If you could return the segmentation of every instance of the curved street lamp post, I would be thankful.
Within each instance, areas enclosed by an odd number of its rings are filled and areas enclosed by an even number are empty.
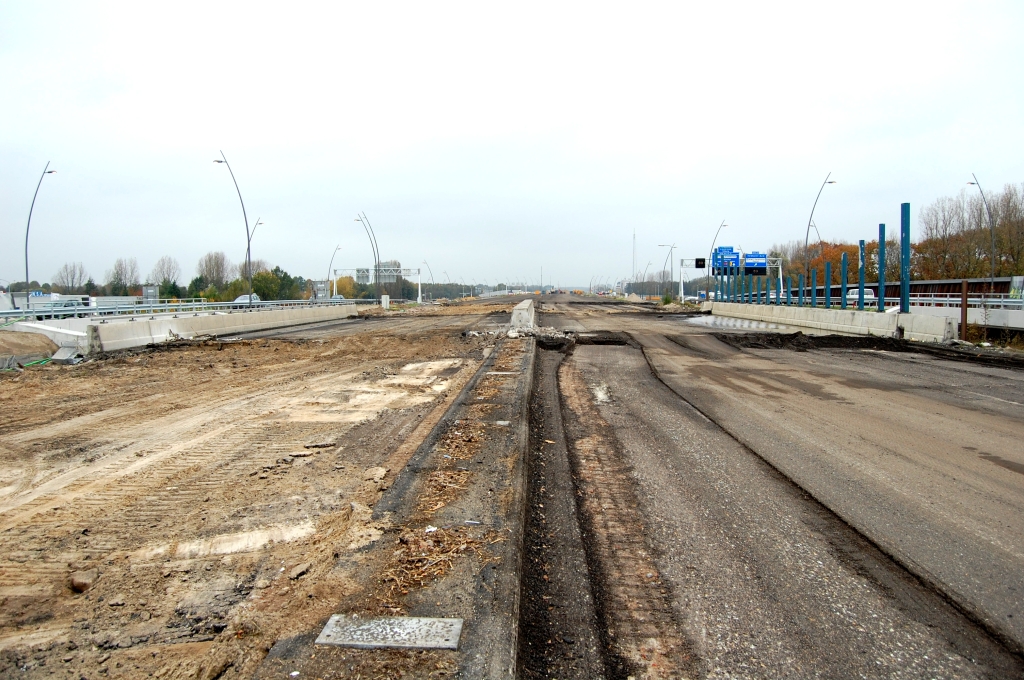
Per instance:
[[[813,216],[817,203],[826,184],[835,184],[837,181],[830,181],[831,172],[829,172],[825,180],[821,186],[817,195],[811,211],[805,236],[805,248],[804,252],[805,264],[805,280],[809,280],[809,266],[810,262],[808,255],[809,232],[812,225]],[[821,241],[820,232],[818,232],[819,242]],[[814,225],[815,230],[818,231],[816,225]]]
[[[226,165],[228,169],[236,189],[240,202],[243,213],[243,218],[245,223],[247,239],[246,264],[249,285],[248,296],[248,306],[252,308],[252,281],[251,252],[250,247],[252,235],[248,224],[246,212],[244,204],[237,181],[223,151],[221,150],[222,159],[213,161],[214,163]]]
[[[365,212],[361,214],[357,214],[355,221],[359,221],[363,225],[371,244],[374,260],[374,268],[373,281],[375,297],[379,297],[379,277],[380,261],[379,250],[375,236]]]
[[[430,298],[432,300],[433,289],[434,285],[434,279],[429,265],[425,259],[422,263],[428,267],[428,271],[430,275],[431,281],[431,286],[432,286]]]
[[[337,252],[341,249],[340,244],[338,244],[332,254],[328,270],[328,274],[329,288],[328,286],[329,299],[331,299],[336,292],[336,288],[334,288],[334,277],[332,276],[332,272],[333,260]]]
[[[985,205],[985,212],[988,213],[988,232],[992,241],[990,255],[992,262],[992,271],[988,279],[988,295],[991,296],[995,294],[995,223],[992,219],[992,212],[988,205],[988,199],[986,199],[977,175],[972,172],[970,176],[974,177],[974,181],[967,183],[976,185],[981,195],[981,200]]]
[[[706,288],[705,301],[710,302],[710,283],[713,275],[714,265],[713,254],[718,235],[723,227],[728,226],[723,219],[715,235],[709,253],[708,263],[709,272],[706,278]]]
[[[669,248],[669,252],[666,258],[667,263],[669,264],[670,272],[669,282],[674,284],[674,277],[673,273],[674,269],[674,261],[673,257],[675,245],[674,243],[670,245],[668,244],[659,244],[659,247],[665,247]]]
[[[25,299],[25,309],[28,310],[30,306],[30,299],[29,297],[30,291],[29,262],[28,257],[28,242],[32,213],[33,215],[34,206],[42,180],[48,174],[55,174],[57,171],[49,171],[48,168],[50,161],[48,161],[41,175],[31,203],[26,229],[25,244],[25,266],[26,276]],[[12,305],[14,300],[14,295],[12,291],[11,295]]]

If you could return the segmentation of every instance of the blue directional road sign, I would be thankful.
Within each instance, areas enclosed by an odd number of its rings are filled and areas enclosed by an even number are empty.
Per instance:
[[[744,259],[744,273],[750,275],[767,275],[767,254],[752,252],[746,255]]]

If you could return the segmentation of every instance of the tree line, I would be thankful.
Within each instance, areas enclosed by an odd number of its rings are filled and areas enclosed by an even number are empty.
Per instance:
[[[158,285],[160,299],[205,298],[209,301],[231,301],[249,292],[249,270],[244,262],[234,266],[224,252],[212,251],[199,258],[194,276],[185,287],[178,284],[182,271],[179,262],[171,256],[162,256],[144,280],[135,257],[117,258],[100,283],[89,274],[81,262],[69,262],[61,266],[52,278],[52,283],[29,282],[29,289],[49,293],[76,294],[98,296],[141,296],[143,285]],[[305,278],[291,275],[277,266],[271,267],[265,260],[257,259],[251,262],[252,291],[264,300],[303,299],[310,297],[311,287]],[[26,284],[22,282],[11,282],[10,290],[15,292],[24,291]]]
[[[1024,185],[1007,184],[1001,192],[987,196],[994,229],[990,229],[989,217],[981,196],[962,191],[956,196],[940,198],[922,209],[918,217],[920,239],[911,244],[911,277],[915,280],[936,280],[989,277],[994,260],[996,277],[1024,275]],[[824,281],[825,262],[832,263],[833,284],[839,282],[842,253],[846,252],[852,277],[858,268],[859,245],[821,240],[804,248],[803,242],[796,241],[772,246],[768,256],[781,258],[783,262],[783,276],[792,276],[794,280],[808,269],[816,269],[819,281]],[[900,247],[898,237],[899,225],[887,225],[885,261],[883,265],[887,282],[900,279]],[[865,242],[865,276],[867,282],[877,282],[879,269],[879,244],[877,238]],[[995,251],[991,246],[994,233]]]

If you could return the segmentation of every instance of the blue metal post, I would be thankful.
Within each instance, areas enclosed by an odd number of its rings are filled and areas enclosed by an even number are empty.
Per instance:
[[[885,224],[879,224],[879,238],[878,261],[878,298],[877,303],[879,312],[885,312],[885,281],[886,257],[885,228]]]
[[[805,282],[803,273],[799,273],[798,278],[798,305],[802,307],[805,305]]]
[[[910,300],[909,296],[910,290],[910,203],[902,203],[901,208],[901,259],[900,282],[900,313],[910,313]]]
[[[811,280],[810,284],[811,290],[811,299],[812,301],[811,306],[817,308],[817,274],[816,269],[811,269]]]
[[[792,290],[791,292],[792,284],[792,277],[787,275],[786,282],[786,305],[791,307],[792,303]]]
[[[825,264],[825,282],[824,280],[825,287],[824,291],[825,303],[825,309],[831,309],[831,287],[832,283],[831,268],[831,262],[827,261]]]
[[[744,274],[741,278],[741,302],[746,303],[747,301],[747,290],[746,275]]]
[[[847,308],[848,270],[848,257],[846,252],[844,251],[841,258],[841,308],[845,310]]]
[[[858,310],[863,311],[864,307],[865,270],[866,257],[865,240],[859,240],[859,278],[858,301]]]

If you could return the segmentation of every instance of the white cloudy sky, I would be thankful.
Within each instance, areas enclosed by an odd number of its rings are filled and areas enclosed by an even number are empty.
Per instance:
[[[1024,181],[1024,3],[522,3],[161,3],[32,3],[3,0],[0,14],[0,281],[22,279],[25,220],[38,177],[47,160],[59,173],[46,177],[36,205],[30,242],[31,278],[47,281],[65,261],[80,261],[100,281],[116,257],[135,256],[145,275],[162,254],[177,257],[188,281],[201,254],[222,249],[237,262],[246,246],[240,209],[226,168],[211,162],[223,148],[237,176],[251,220],[264,218],[253,242],[254,255],[308,277],[323,277],[334,246],[341,245],[334,267],[366,266],[371,254],[355,212],[366,211],[378,233],[382,256],[415,267],[428,260],[435,277],[484,282],[522,279],[572,285],[630,275],[632,232],[636,229],[640,267],[666,257],[658,244],[677,243],[677,258],[706,254],[716,225],[728,221],[720,242],[753,250],[802,237],[816,192],[829,170],[838,183],[826,188],[814,219],[826,239],[872,238],[879,222],[898,224],[900,202],[910,201],[915,219],[920,206],[963,189],[973,170],[989,189]]]

